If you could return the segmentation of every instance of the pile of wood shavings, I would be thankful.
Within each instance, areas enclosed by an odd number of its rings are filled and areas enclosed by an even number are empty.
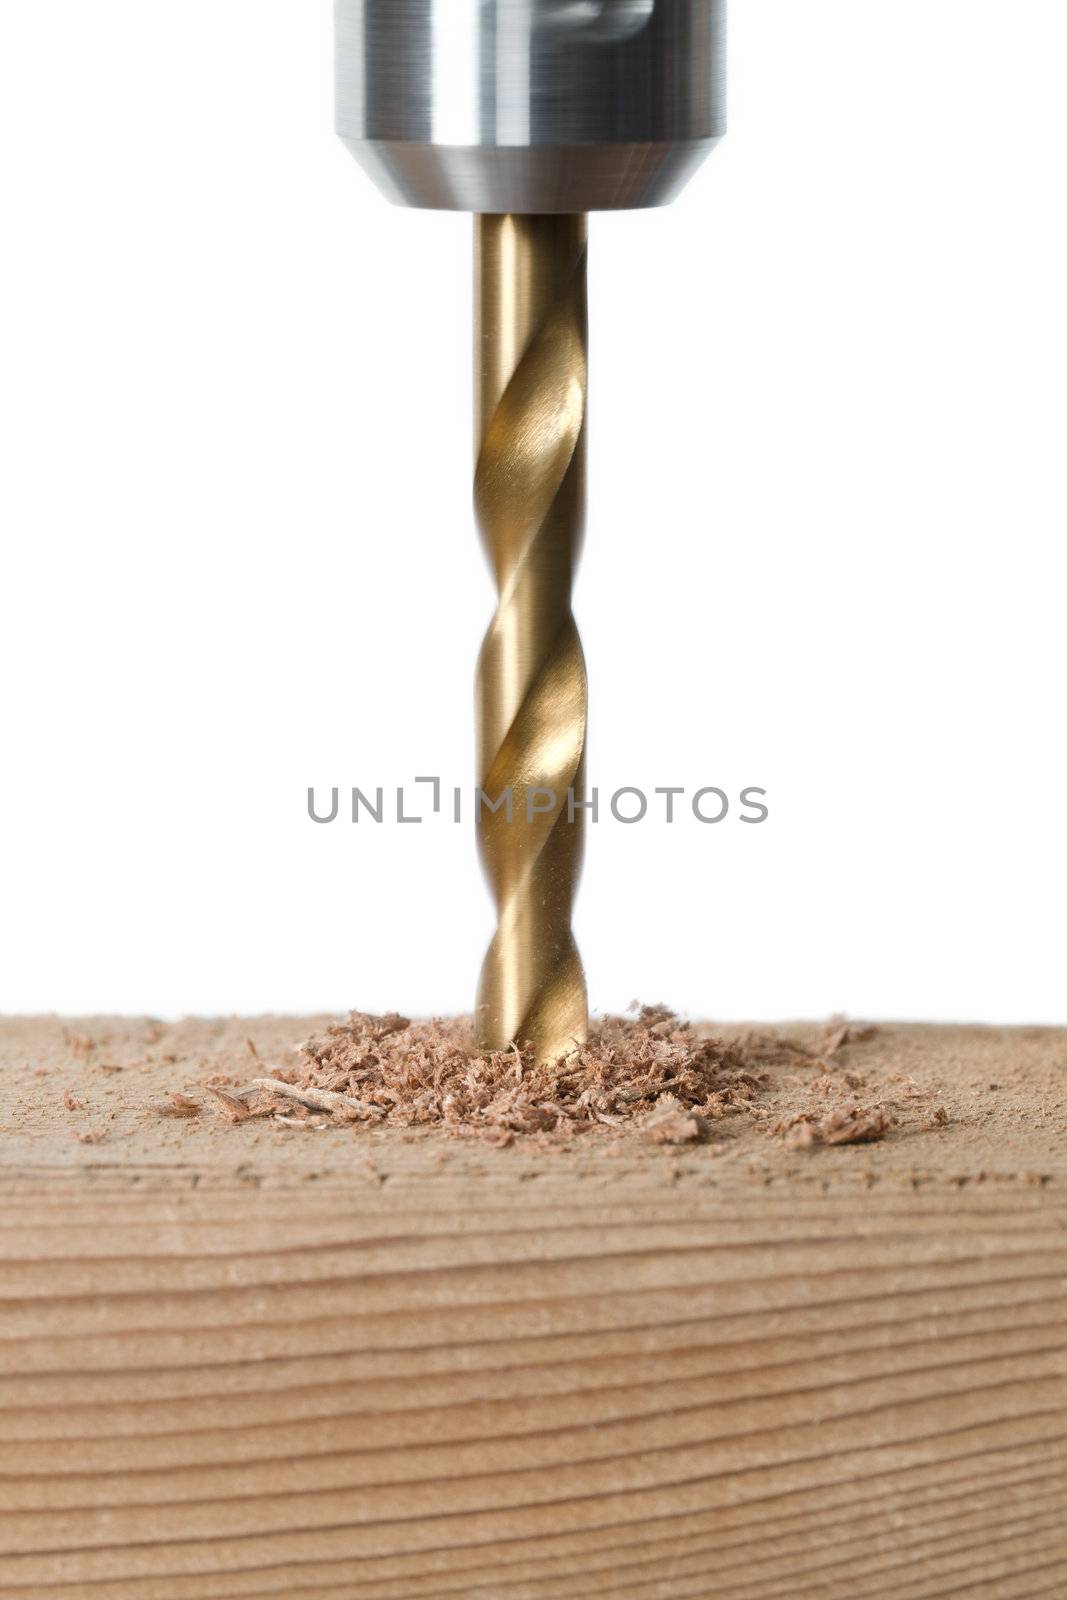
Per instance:
[[[399,1016],[377,1017],[356,1013],[301,1046],[301,1063],[292,1071],[275,1070],[240,1089],[210,1087],[220,1113],[235,1123],[261,1117],[281,1126],[361,1125],[370,1127],[441,1128],[459,1133],[480,1130],[501,1144],[528,1135],[570,1136],[589,1129],[640,1124],[655,1143],[680,1144],[706,1141],[715,1122],[734,1115],[766,1115],[755,1105],[770,1084],[755,1049],[702,1037],[665,1007],[645,1007],[633,1018],[606,1018],[595,1024],[587,1044],[571,1056],[551,1065],[538,1064],[530,1051],[478,1052],[469,1020],[411,1022]]]

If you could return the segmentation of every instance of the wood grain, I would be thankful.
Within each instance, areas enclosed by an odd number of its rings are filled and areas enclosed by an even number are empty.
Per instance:
[[[1011,1084],[999,1134],[983,1120],[896,1148],[783,1154],[756,1128],[726,1148],[667,1153],[616,1137],[570,1149],[495,1150],[441,1139],[298,1133],[282,1139],[214,1124],[156,1127],[143,1108],[164,1081],[180,1088],[211,1062],[179,1032],[143,1067],[71,1055],[60,1023],[35,1046],[30,1024],[0,1024],[8,1033],[0,1226],[0,1600],[585,1600],[856,1600],[1010,1599],[1067,1594],[1067,1196],[1056,1085],[1067,1050],[1065,1036],[888,1033],[878,1048],[955,1105]],[[91,1102],[77,1126],[119,1095],[105,1144],[79,1145],[56,1105],[66,1086]],[[299,1036],[302,1023],[257,1023],[261,1050]],[[217,1025],[212,1049],[237,1051],[239,1024]]]

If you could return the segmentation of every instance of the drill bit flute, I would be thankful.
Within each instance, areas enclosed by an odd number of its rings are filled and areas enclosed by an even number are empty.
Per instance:
[[[584,1041],[587,1028],[586,986],[570,925],[582,851],[587,687],[571,594],[583,523],[587,378],[586,212],[660,205],[673,197],[724,132],[724,0],[336,0],[338,131],[390,198],[407,205],[469,211],[475,215],[477,456],[474,501],[500,598],[481,656],[478,677],[480,810],[478,840],[497,904],[498,928],[483,969],[476,1016],[479,1045],[490,1050],[530,1043],[541,1061],[557,1059]]]
[[[585,664],[570,601],[583,519],[586,391],[586,230],[583,216],[481,216],[476,225],[478,449],[475,503],[501,599],[479,663],[479,779],[491,802],[510,794],[512,812],[479,808],[479,845],[497,900],[498,928],[483,969],[477,1012],[479,1040],[487,1048],[506,1049],[512,1040],[532,1041],[541,1056],[554,1060],[584,1041],[587,1025],[586,985],[570,924],[581,861],[587,690]]]

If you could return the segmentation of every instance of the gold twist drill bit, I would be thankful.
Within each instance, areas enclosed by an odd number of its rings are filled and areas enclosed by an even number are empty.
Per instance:
[[[499,590],[499,606],[481,653],[478,678],[480,799],[478,828],[481,853],[496,899],[499,924],[483,968],[477,1008],[478,1043],[488,1050],[531,1044],[539,1060],[558,1060],[585,1041],[588,1025],[585,980],[570,924],[582,856],[587,679],[571,598],[584,517],[587,360],[586,220],[579,215],[495,215],[476,218],[476,375],[479,449],[475,483],[476,510]]]

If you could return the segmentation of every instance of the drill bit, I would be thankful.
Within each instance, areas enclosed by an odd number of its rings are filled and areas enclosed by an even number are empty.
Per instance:
[[[481,216],[476,223],[476,376],[479,448],[474,500],[499,591],[498,610],[482,651],[478,676],[481,851],[497,902],[498,928],[483,969],[476,1019],[479,1046],[502,1051],[513,1041],[532,1044],[542,1059],[558,1059],[584,1042],[588,1023],[585,980],[571,929],[571,913],[581,861],[587,692],[585,664],[570,599],[584,515],[586,381],[586,225],[584,216],[503,216]]]
[[[500,599],[479,663],[479,844],[497,904],[498,927],[483,969],[475,1020],[482,1048],[530,1045],[539,1061],[555,1061],[583,1042],[588,1027],[585,981],[571,930],[571,914],[582,854],[587,698],[585,665],[570,602],[584,509],[586,390],[586,212],[661,205],[673,197],[723,134],[725,0],[336,0],[337,131],[392,201],[411,206],[466,211],[476,215],[477,307],[477,511]]]

